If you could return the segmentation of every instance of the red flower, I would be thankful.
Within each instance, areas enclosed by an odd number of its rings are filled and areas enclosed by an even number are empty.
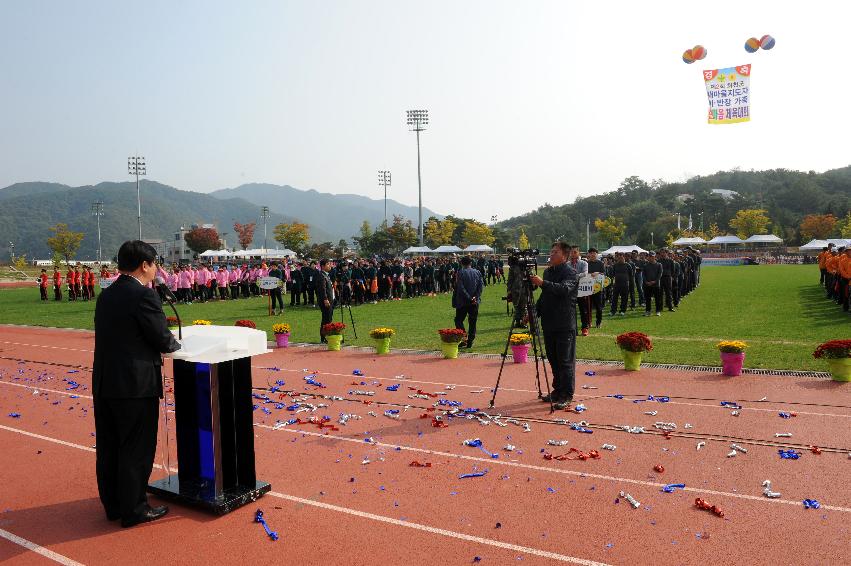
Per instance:
[[[820,344],[813,353],[813,357],[819,359],[823,358],[834,359],[851,357],[851,340],[833,340]]]
[[[627,332],[617,336],[616,341],[617,344],[621,349],[632,352],[638,352],[651,351],[653,348],[651,340],[646,334],[639,332]]]
[[[347,326],[341,322],[331,322],[333,323],[328,323],[322,326],[321,333],[323,336],[328,335],[339,335],[343,333],[343,329]]]
[[[466,336],[466,331],[462,329],[450,328],[446,329],[439,329],[438,332],[440,336],[442,341],[446,343],[455,343],[460,342],[464,340]]]
[[[244,320],[239,320],[235,321],[234,325],[238,327],[245,327],[249,328],[256,329],[256,325],[253,321],[242,319]]]

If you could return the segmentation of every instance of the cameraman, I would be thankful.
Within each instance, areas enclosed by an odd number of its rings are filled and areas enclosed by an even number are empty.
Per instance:
[[[556,409],[564,409],[573,399],[575,384],[575,355],[576,323],[575,306],[577,301],[578,277],[576,270],[567,263],[571,248],[563,242],[556,242],[551,249],[548,268],[543,272],[543,278],[534,275],[529,278],[535,286],[541,288],[541,294],[536,304],[536,310],[541,322],[547,357],[551,365],[553,376],[552,392],[542,399],[546,402],[553,402]]]
[[[456,310],[454,322],[457,329],[464,329],[464,320],[468,317],[469,325],[465,347],[469,349],[473,347],[473,343],[476,335],[476,325],[483,287],[483,278],[477,269],[472,268],[472,260],[468,255],[461,259],[462,269],[457,273],[455,289],[452,298],[452,305]]]

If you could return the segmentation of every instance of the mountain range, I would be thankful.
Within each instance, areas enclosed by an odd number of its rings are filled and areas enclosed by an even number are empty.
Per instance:
[[[140,183],[144,239],[173,240],[180,226],[214,223],[231,248],[237,245],[232,223],[258,222],[252,247],[263,247],[263,227],[259,206],[270,206],[270,217],[267,222],[268,246],[275,247],[273,228],[277,223],[299,221],[309,224],[312,242],[348,240],[356,233],[365,218],[375,227],[383,220],[383,201],[352,195],[337,195],[301,190],[288,186],[252,184],[208,194],[182,190],[145,179]],[[135,182],[105,182],[94,185],[74,187],[57,183],[39,182],[23,182],[0,189],[0,244],[14,243],[15,255],[26,254],[28,258],[48,259],[53,254],[45,242],[51,234],[49,228],[58,223],[67,223],[70,229],[85,233],[77,258],[92,259],[96,257],[97,243],[96,219],[92,214],[92,202],[103,201],[104,214],[101,218],[101,238],[104,257],[113,257],[122,242],[138,235],[136,191]],[[404,214],[408,218],[416,218],[416,209],[388,200],[388,213]],[[424,209],[424,217],[435,214]]]

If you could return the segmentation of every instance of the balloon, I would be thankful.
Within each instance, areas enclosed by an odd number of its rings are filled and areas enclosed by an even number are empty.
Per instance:
[[[690,64],[694,62],[695,58],[691,49],[687,49],[689,50],[684,51],[682,55],[682,59],[685,63]]]
[[[775,41],[773,37],[769,35],[764,35],[760,40],[760,47],[765,50],[771,50],[775,45]]]
[[[701,45],[697,45],[691,50],[695,61],[696,60],[700,60],[704,59],[707,53],[706,49]]]
[[[760,41],[752,36],[746,41],[744,46],[745,50],[749,53],[753,53],[757,51],[760,47]]]

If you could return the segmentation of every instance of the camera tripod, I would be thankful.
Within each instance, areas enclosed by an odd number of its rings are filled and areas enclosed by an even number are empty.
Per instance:
[[[503,353],[499,372],[490,403],[490,408],[494,407],[496,395],[499,388],[501,378],[504,368],[511,336],[516,328],[522,328],[516,323],[524,317],[528,319],[529,331],[532,338],[532,347],[535,363],[535,375],[539,399],[543,398],[540,375],[542,366],[547,394],[551,394],[543,345],[538,318],[536,313],[533,292],[533,287],[530,280],[531,272],[527,271],[523,276],[522,290],[525,300],[524,312],[515,312],[508,333]],[[550,407],[551,413],[555,411],[551,395],[550,396]]]
[[[340,318],[340,322],[344,322],[344,308],[345,306],[348,310],[351,324],[355,339],[358,338],[356,329],[356,325],[353,316],[352,310],[350,304],[343,304],[343,299],[342,294],[337,298],[339,305]]]

